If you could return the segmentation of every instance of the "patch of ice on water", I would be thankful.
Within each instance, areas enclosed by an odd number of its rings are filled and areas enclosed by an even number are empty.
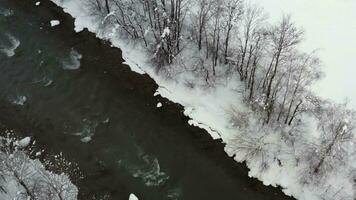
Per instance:
[[[0,52],[4,53],[7,57],[11,57],[15,55],[15,51],[20,45],[20,41],[10,34],[6,34],[6,35],[8,39],[8,44],[0,44]]]
[[[51,27],[58,26],[60,23],[60,21],[58,20],[52,20],[50,21]]]
[[[39,1],[34,4],[37,6],[39,6],[41,2],[40,3]]]
[[[138,200],[138,198],[134,195],[136,194],[131,193],[129,196],[129,200]]]
[[[157,104],[157,108],[158,108],[162,107],[162,103],[160,102],[158,103]]]
[[[82,57],[82,55],[74,49],[71,49],[70,54],[69,52],[69,57],[63,60],[62,63],[62,68],[65,70],[76,70],[80,68],[80,61]]]

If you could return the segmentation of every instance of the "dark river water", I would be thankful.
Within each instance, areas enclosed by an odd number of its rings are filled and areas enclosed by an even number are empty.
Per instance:
[[[215,141],[203,130],[189,126],[180,106],[153,95],[157,86],[149,77],[131,72],[128,66],[122,64],[121,51],[98,39],[92,34],[86,31],[75,33],[73,29],[73,19],[48,1],[43,0],[40,6],[35,6],[35,0],[0,0],[0,124],[30,136],[37,141],[37,145],[54,154],[63,153],[64,157],[78,165],[85,178],[72,180],[79,187],[79,199],[128,199],[129,193],[135,193],[140,199],[157,200],[170,199],[193,200],[268,200],[289,199],[279,189],[264,186],[259,182],[247,176],[247,171],[243,164],[236,163],[224,153],[222,141]],[[60,19],[60,26],[50,27],[50,20]],[[156,108],[158,102],[164,103],[162,108]]]

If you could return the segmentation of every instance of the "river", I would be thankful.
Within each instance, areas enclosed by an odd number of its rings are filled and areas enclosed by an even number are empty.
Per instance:
[[[218,140],[213,140],[206,131],[187,125],[188,118],[184,116],[182,107],[158,96],[153,96],[157,86],[150,77],[132,72],[128,66],[123,64],[120,49],[112,48],[108,43],[98,39],[92,34],[85,30],[79,33],[73,31],[73,19],[48,0],[42,0],[40,6],[35,6],[35,0],[0,0],[0,124],[29,136],[37,141],[37,145],[49,152],[55,154],[62,152],[65,158],[78,165],[84,176],[72,181],[79,187],[79,199],[128,199],[129,193],[135,193],[140,199],[157,200],[169,199],[194,200],[268,200],[291,199],[283,194],[280,189],[266,186],[254,179],[248,177],[245,165],[237,163],[223,152],[224,145]],[[60,20],[60,25],[51,28],[49,20]],[[157,108],[158,101],[162,103],[163,107]]]

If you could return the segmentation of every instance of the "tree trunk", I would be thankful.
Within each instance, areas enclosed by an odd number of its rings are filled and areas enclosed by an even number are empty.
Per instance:
[[[108,1],[110,0],[105,0],[105,5],[107,13],[109,14],[110,12],[109,2]]]

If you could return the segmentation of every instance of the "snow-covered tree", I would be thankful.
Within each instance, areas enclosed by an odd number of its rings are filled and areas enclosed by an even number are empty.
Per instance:
[[[324,173],[329,171],[339,166],[343,166],[346,160],[349,156],[353,149],[353,145],[355,141],[355,129],[356,115],[355,111],[351,110],[347,108],[347,104],[334,104],[330,103],[323,111],[317,114],[317,118],[319,118],[319,122],[318,127],[321,133],[320,138],[318,142],[315,146],[315,150],[311,153],[310,160],[313,173]]]

